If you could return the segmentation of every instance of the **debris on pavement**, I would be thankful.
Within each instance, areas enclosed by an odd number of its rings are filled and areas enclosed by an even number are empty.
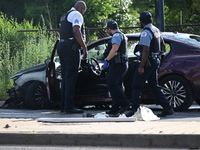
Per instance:
[[[107,114],[104,112],[98,113],[95,115],[89,114],[85,114],[81,117],[83,118],[38,118],[38,122],[42,122],[65,123],[75,123],[92,122],[126,122],[143,121],[150,121],[159,120],[160,118],[155,115],[152,111],[152,110],[144,106],[140,106],[135,114],[131,117],[126,117],[126,115],[125,114],[121,114],[117,117],[111,117]]]
[[[133,117],[138,121],[153,121],[160,120],[160,118],[155,115],[151,109],[144,106],[140,106],[137,111],[132,117]]]
[[[2,128],[7,128],[5,129],[12,127],[8,124],[7,124]]]

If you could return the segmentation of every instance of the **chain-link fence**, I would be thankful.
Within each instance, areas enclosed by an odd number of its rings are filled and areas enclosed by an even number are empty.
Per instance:
[[[200,24],[192,24],[190,25],[169,25],[165,26],[165,32],[171,32],[188,33],[193,34],[200,35]],[[105,37],[109,36],[104,28],[86,28],[87,45],[89,43]],[[120,29],[123,33],[128,34],[140,32],[143,30],[139,27],[121,27]],[[39,30],[37,30],[21,30],[17,32],[35,32]],[[59,32],[59,29],[49,29],[45,31],[50,31]],[[56,34],[58,36],[55,36],[59,38],[59,36],[60,35]]]
[[[175,32],[176,31],[182,33],[188,33],[193,34],[200,35],[200,24],[195,24],[191,25],[169,25],[165,27],[165,31],[168,32]]]
[[[174,32],[187,33],[200,35],[200,24],[196,24],[192,25],[171,25],[165,26],[165,32]],[[109,36],[106,31],[102,28],[88,28],[86,29],[87,43],[89,43],[98,39]],[[123,27],[119,29],[124,33],[133,33],[140,32],[143,30],[139,27]]]

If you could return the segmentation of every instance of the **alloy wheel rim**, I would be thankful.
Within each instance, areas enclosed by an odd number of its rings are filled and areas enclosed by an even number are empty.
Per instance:
[[[172,80],[167,82],[163,85],[162,89],[163,87],[163,92],[165,96],[169,102],[170,105],[174,108],[178,107],[179,106],[184,103],[184,102],[186,98],[186,91],[184,87],[179,81]]]
[[[40,85],[39,85],[35,92],[35,98],[36,102],[39,106],[44,107],[45,105],[45,103],[47,99],[47,97],[45,97],[45,95],[43,87]]]

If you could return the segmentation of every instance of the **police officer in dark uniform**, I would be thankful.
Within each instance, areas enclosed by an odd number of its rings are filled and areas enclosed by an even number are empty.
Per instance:
[[[159,54],[161,50],[161,44],[163,40],[161,36],[160,30],[152,24],[152,16],[150,12],[145,11],[140,14],[139,20],[140,18],[141,27],[144,28],[144,29],[140,36],[140,40],[138,46],[139,47],[141,47],[141,60],[134,75],[133,83],[132,88],[132,100],[131,98],[132,106],[131,111],[127,112],[126,116],[130,117],[131,116],[136,112],[139,107],[140,101],[140,96],[144,86],[146,82],[147,81],[154,93],[156,100],[158,100],[160,104],[163,108],[163,111],[157,116],[161,117],[165,117],[167,115],[171,115],[175,113],[169,104],[169,103],[165,97],[160,86],[158,84],[158,73],[157,73],[160,63]]]
[[[87,56],[87,48],[85,43],[84,28],[84,22],[82,14],[86,11],[86,6],[85,2],[81,1],[77,1],[73,7],[66,13],[61,17],[60,24],[61,25],[60,30],[60,41],[58,44],[57,49],[60,60],[61,66],[61,74],[62,78],[61,93],[61,112],[72,113],[83,113],[83,110],[77,109],[74,105],[74,97],[75,87],[78,75],[78,71],[80,63],[80,49],[82,46],[83,58],[81,59],[85,60]]]
[[[128,67],[127,56],[126,54],[127,50],[127,37],[118,29],[118,25],[116,21],[109,21],[107,24],[106,28],[108,33],[112,36],[111,43],[108,45],[112,45],[107,49],[108,51],[106,56],[105,54],[105,59],[103,67],[103,71],[104,70],[108,69],[107,76],[107,83],[112,99],[112,108],[108,111],[106,111],[107,114],[117,116],[123,113],[129,108],[130,104],[129,100],[125,97],[122,84],[123,80],[123,78],[126,72]]]

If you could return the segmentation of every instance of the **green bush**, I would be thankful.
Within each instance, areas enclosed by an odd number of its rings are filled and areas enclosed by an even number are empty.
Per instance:
[[[7,98],[6,89],[7,89],[13,86],[12,84],[13,84],[12,80],[9,80],[9,77],[21,70],[29,67],[35,65],[44,63],[44,60],[50,57],[55,41],[56,43],[58,33],[48,32],[41,29],[45,29],[45,26],[41,27],[42,26],[33,26],[33,23],[31,21],[27,21],[25,20],[21,23],[17,23],[17,22],[14,18],[8,19],[4,14],[0,13],[0,100],[4,100]],[[35,29],[40,30],[37,32],[17,32],[20,30],[37,30]]]

